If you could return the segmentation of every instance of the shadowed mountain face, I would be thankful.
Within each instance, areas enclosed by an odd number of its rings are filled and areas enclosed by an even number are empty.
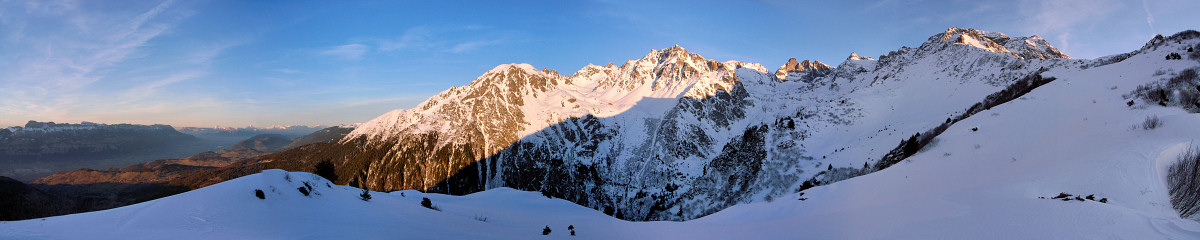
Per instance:
[[[67,212],[63,207],[61,200],[56,197],[31,187],[21,182],[14,179],[0,176],[0,194],[0,206],[0,221],[8,221],[51,216],[60,215]]]
[[[835,68],[796,63],[782,79],[758,64],[733,61],[717,62],[677,47],[655,50],[643,57],[620,65],[589,65],[568,76],[522,64],[505,64],[485,73],[468,86],[454,87],[410,109],[392,111],[366,123],[335,144],[316,144],[261,157],[216,171],[215,176],[234,176],[267,168],[309,171],[318,161],[332,161],[337,167],[338,183],[382,191],[412,189],[461,195],[501,186],[540,192],[630,220],[685,220],[707,215],[738,203],[768,200],[797,191],[808,179],[842,179],[829,171],[860,173],[913,134],[939,126],[982,99],[1046,68],[1083,68],[1094,63],[1047,56],[1049,46],[1036,41],[1021,41],[1033,47],[1006,49],[1008,36],[969,29],[953,28],[934,36],[918,48],[905,47],[876,59],[852,56]]]

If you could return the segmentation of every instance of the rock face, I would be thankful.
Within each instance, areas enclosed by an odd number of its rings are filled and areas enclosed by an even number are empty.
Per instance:
[[[953,28],[934,36],[917,48],[904,47],[876,59],[854,55],[835,68],[813,61],[791,61],[779,70],[787,74],[779,77],[759,64],[710,60],[677,46],[657,50],[619,65],[589,65],[568,76],[524,64],[505,64],[490,70],[468,85],[451,88],[410,109],[394,110],[361,125],[338,143],[314,145],[253,159],[244,168],[280,168],[305,171],[318,161],[335,162],[340,183],[382,191],[412,189],[461,195],[501,186],[541,192],[547,196],[564,199],[629,220],[686,220],[703,216],[739,203],[768,200],[797,191],[806,179],[833,179],[876,161],[908,136],[938,125],[987,96],[1043,68],[1072,67],[1086,63],[1038,55],[1006,49],[1003,34]],[[229,169],[225,172],[253,172]]]
[[[927,43],[940,44],[950,44],[971,46],[993,52],[1007,54],[1025,59],[1042,59],[1063,58],[1070,59],[1070,57],[1062,53],[1040,37],[1035,35],[1035,36],[1011,38],[1002,33],[985,31],[972,29],[963,29],[955,27],[949,29],[945,32],[931,37]]]
[[[789,80],[788,75],[796,75],[803,76],[810,73],[817,74],[823,74],[834,68],[819,61],[815,61],[805,60],[801,62],[797,62],[795,58],[790,58],[786,64],[782,66],[775,72],[775,76],[779,79],[785,81]]]

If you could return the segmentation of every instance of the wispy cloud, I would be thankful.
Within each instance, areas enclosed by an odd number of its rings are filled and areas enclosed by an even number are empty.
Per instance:
[[[364,44],[353,43],[349,44],[331,47],[331,48],[321,51],[320,54],[339,58],[343,60],[357,60],[361,59],[364,54],[366,54],[369,49],[369,47]]]
[[[505,42],[501,39],[492,39],[490,40],[482,40],[470,41],[457,44],[450,48],[445,51],[453,53],[463,53],[473,51],[480,48],[491,45],[497,45]]]
[[[1147,24],[1150,28],[1152,33],[1157,33],[1157,31],[1154,26],[1154,17],[1152,13],[1150,12],[1147,0],[1143,0],[1142,3],[1142,7],[1144,11],[1146,14],[1146,22]]]
[[[419,26],[406,30],[404,34],[398,38],[394,39],[388,39],[380,40],[378,49],[387,52],[401,50],[412,50],[429,48],[437,44],[433,41],[434,33],[429,27]]]
[[[173,0],[149,3],[140,9],[136,8],[109,9],[105,6],[72,1],[38,2],[0,2],[0,53],[0,73],[0,87],[12,94],[0,100],[0,118],[0,122],[9,123],[28,119],[15,120],[10,118],[26,118],[42,120],[69,118],[80,115],[80,111],[97,111],[84,106],[96,106],[101,103],[119,101],[115,95],[153,95],[163,86],[187,79],[186,74],[164,79],[121,93],[100,93],[95,90],[97,83],[110,87],[129,85],[125,78],[113,76],[129,69],[113,69],[125,61],[146,56],[140,52],[150,41],[171,31],[179,21],[193,14],[180,8]],[[192,59],[183,62],[206,63],[234,43],[210,47],[191,53]]]
[[[482,25],[466,25],[462,26],[443,26],[439,27],[429,26],[419,26],[410,28],[402,35],[395,38],[379,39],[372,42],[377,45],[376,49],[383,52],[410,51],[425,51],[455,53],[467,53],[486,46],[505,44],[509,42],[504,34],[490,31],[491,27]]]
[[[1074,41],[1071,37],[1073,32],[1081,29],[1094,27],[1100,20],[1105,19],[1121,6],[1120,2],[1113,0],[1074,0],[1052,1],[1039,1],[1028,0],[1017,3],[1024,16],[1031,16],[1024,21],[1029,32],[1053,36],[1050,40],[1056,42],[1056,46],[1063,49],[1069,49]]]
[[[176,73],[163,77],[152,80],[125,91],[120,97],[117,103],[118,105],[138,102],[154,96],[159,93],[160,89],[166,86],[183,81],[199,78],[207,74],[207,72],[193,70]]]

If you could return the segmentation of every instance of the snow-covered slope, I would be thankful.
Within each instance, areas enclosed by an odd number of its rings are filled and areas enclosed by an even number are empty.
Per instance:
[[[786,191],[771,198],[734,205],[707,216],[684,222],[631,222],[616,219],[577,203],[500,186],[461,197],[405,191],[373,194],[371,201],[361,201],[356,188],[333,186],[311,174],[268,171],[175,196],[113,210],[15,222],[0,222],[0,238],[33,239],[112,238],[363,238],[516,239],[539,237],[544,226],[551,227],[550,238],[570,238],[566,226],[574,225],[577,239],[695,238],[700,239],[932,239],[1200,239],[1200,223],[1179,218],[1170,205],[1164,185],[1164,168],[1200,136],[1200,116],[1175,107],[1163,107],[1128,95],[1140,86],[1164,82],[1189,69],[1200,70],[1200,58],[1191,56],[1183,60],[1163,60],[1168,53],[1185,53],[1187,48],[1200,46],[1200,37],[1181,37],[1155,42],[1136,52],[1096,60],[1028,61],[1023,64],[1046,64],[1043,76],[1057,79],[1015,100],[977,113],[952,125],[929,145],[903,162],[874,173],[797,192]],[[895,146],[896,138],[886,138],[888,130],[863,133],[855,126],[888,127],[902,135],[938,125],[944,116],[966,108],[941,104],[979,98],[958,96],[997,87],[983,82],[907,76],[916,73],[937,73],[948,66],[935,59],[907,61],[905,70],[879,73],[880,80],[855,74],[853,80],[839,75],[877,64],[888,64],[889,58],[917,55],[921,48],[877,60],[853,60],[840,65],[830,82],[842,84],[805,89],[835,94],[838,89],[853,89],[845,97],[860,114],[844,123],[819,122],[817,115],[792,120],[795,126],[826,124],[799,141],[814,150],[829,150],[827,163],[853,165],[888,150],[863,149],[874,145]],[[922,92],[939,84],[960,88],[955,94]],[[1160,116],[1163,125],[1150,129],[1139,127],[1147,116]],[[1054,200],[1060,193],[1090,197],[1094,200]],[[777,123],[770,123],[763,139],[778,139],[777,130]],[[419,205],[421,197],[428,197],[441,211],[428,210]],[[296,190],[307,182],[314,187],[313,196],[305,197]],[[755,138],[738,137],[725,146],[738,146]],[[265,201],[254,197],[253,189],[267,190]],[[714,195],[688,195],[690,200],[715,199]],[[997,72],[958,73],[964,76],[988,76]],[[990,57],[966,56],[973,61]],[[808,165],[801,173],[816,172]],[[753,136],[761,127],[750,127]],[[763,163],[783,161],[769,158]]]

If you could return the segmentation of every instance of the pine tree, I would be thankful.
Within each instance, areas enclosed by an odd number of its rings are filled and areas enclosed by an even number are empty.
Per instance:
[[[336,172],[336,167],[328,160],[323,160],[315,165],[313,171],[316,174],[332,182],[336,182],[338,179]]]
[[[367,189],[363,189],[362,194],[361,192],[360,196],[363,201],[369,201],[372,197]]]
[[[919,133],[917,133],[909,138],[908,140],[903,142],[904,144],[903,151],[905,156],[910,156],[914,154],[919,150],[920,146],[918,138],[919,137]]]
[[[542,234],[544,235],[548,235],[552,230],[547,226],[545,226],[545,228],[543,230]]]

